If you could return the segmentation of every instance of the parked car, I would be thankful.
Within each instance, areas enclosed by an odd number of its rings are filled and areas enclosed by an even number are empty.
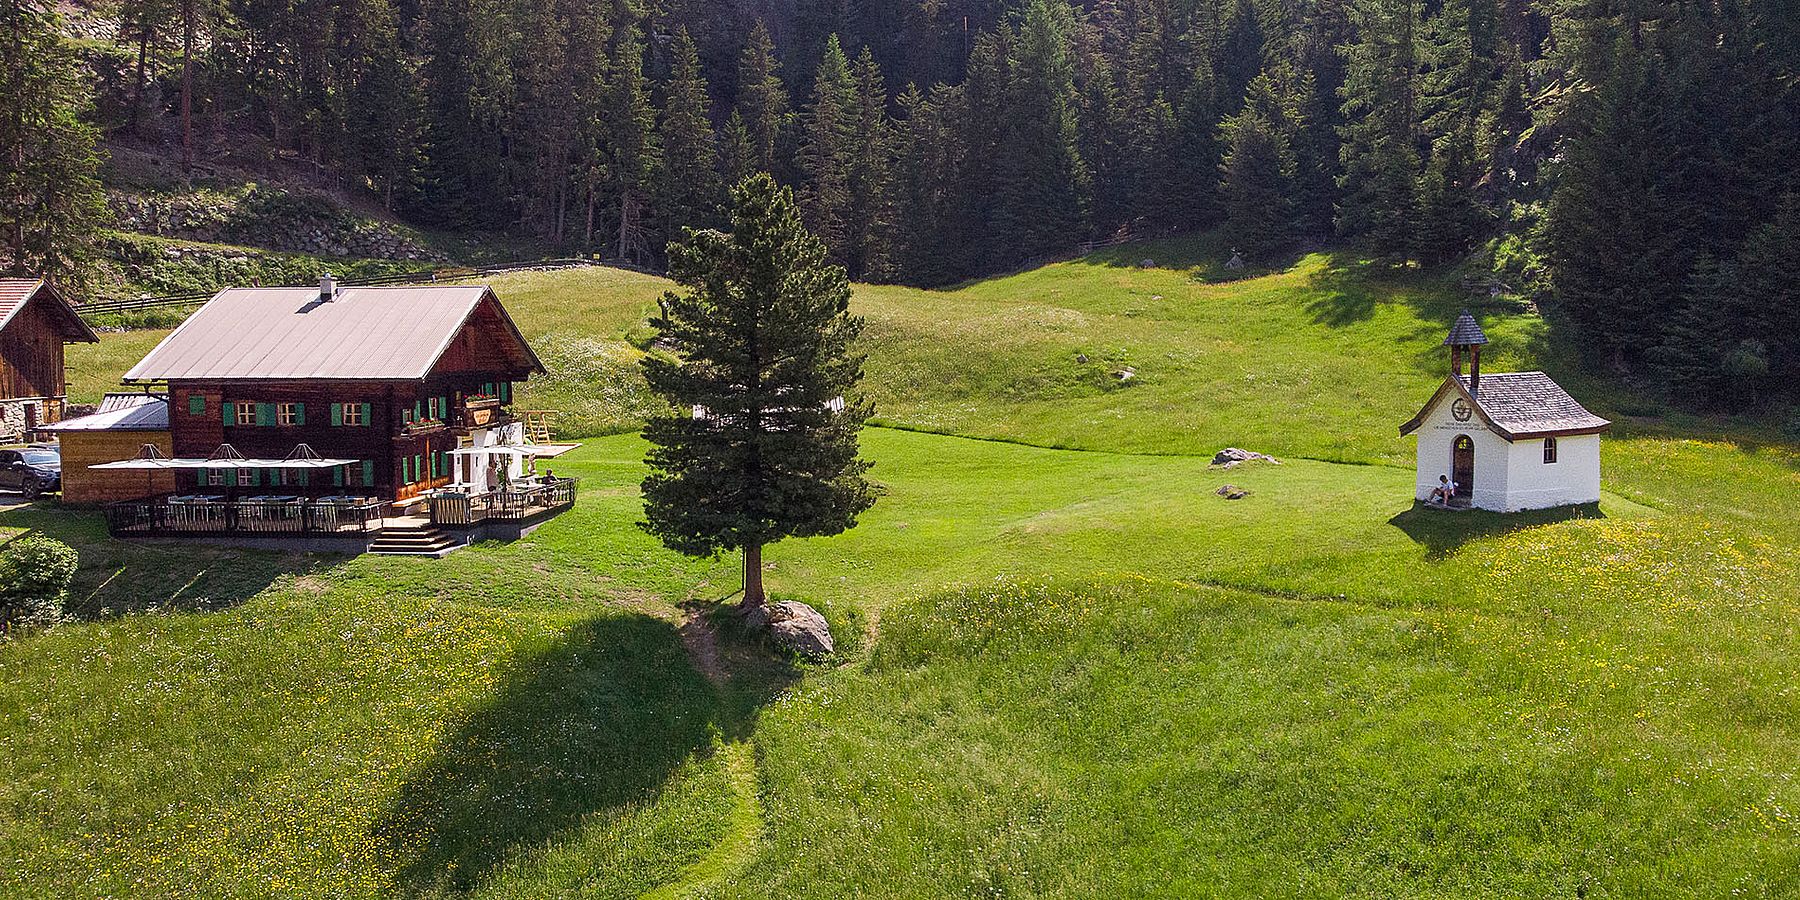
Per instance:
[[[28,498],[35,498],[44,493],[61,490],[61,460],[59,450],[37,446],[14,449],[0,449],[0,490],[18,491]]]

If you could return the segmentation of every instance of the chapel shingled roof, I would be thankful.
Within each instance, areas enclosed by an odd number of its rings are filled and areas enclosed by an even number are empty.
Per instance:
[[[425,377],[482,304],[491,302],[508,340],[506,350],[522,368],[542,372],[543,366],[488,288],[477,286],[345,287],[325,301],[316,287],[225,289],[189,318],[125,375],[126,382],[184,379],[348,379],[407,380]]]
[[[1417,431],[1431,411],[1449,393],[1454,391],[1470,402],[1486,426],[1510,441],[1544,437],[1601,433],[1609,429],[1611,422],[1587,410],[1544,372],[1483,373],[1478,391],[1471,393],[1471,379],[1468,375],[1450,376],[1414,418],[1401,427],[1401,436]]]
[[[1488,343],[1488,339],[1471,313],[1465,310],[1458,316],[1442,346],[1473,345],[1480,345]]]

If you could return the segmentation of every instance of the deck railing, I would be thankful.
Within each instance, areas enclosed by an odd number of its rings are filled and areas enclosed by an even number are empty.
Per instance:
[[[472,494],[447,492],[434,495],[431,500],[431,517],[434,525],[444,527],[467,527],[488,519],[524,519],[540,513],[573,507],[580,480],[572,478],[557,478],[535,484],[514,486],[503,490]]]
[[[178,501],[166,499],[118,502],[104,508],[109,531],[116,536],[173,535],[245,535],[290,534],[335,535],[363,534],[382,529],[384,503],[377,501],[260,500]]]

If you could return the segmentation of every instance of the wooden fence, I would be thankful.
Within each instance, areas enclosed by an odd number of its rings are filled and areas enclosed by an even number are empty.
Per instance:
[[[489,275],[528,270],[543,270],[602,266],[658,274],[620,261],[579,258],[551,258],[473,267],[451,266],[341,281],[342,286],[381,286],[463,281]],[[200,305],[211,299],[217,292],[208,292],[128,299],[101,299],[78,305],[77,309],[84,317]]]

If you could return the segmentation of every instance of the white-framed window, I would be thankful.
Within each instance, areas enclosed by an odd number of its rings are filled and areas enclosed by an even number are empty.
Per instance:
[[[358,403],[347,403],[342,406],[342,421],[345,426],[359,426],[367,424],[364,418],[365,405]]]
[[[1548,437],[1544,439],[1543,452],[1543,460],[1544,464],[1553,464],[1557,463],[1558,445],[1557,438],[1553,437]]]
[[[238,487],[248,487],[257,485],[256,477],[257,473],[255,469],[236,469],[237,474],[236,481]]]
[[[225,470],[217,469],[207,469],[205,478],[207,486],[224,486],[226,482]]]
[[[257,403],[240,402],[235,405],[235,423],[240,426],[257,426]]]
[[[304,414],[302,404],[295,402],[283,402],[278,405],[278,423],[283,426],[294,426],[304,424]]]

